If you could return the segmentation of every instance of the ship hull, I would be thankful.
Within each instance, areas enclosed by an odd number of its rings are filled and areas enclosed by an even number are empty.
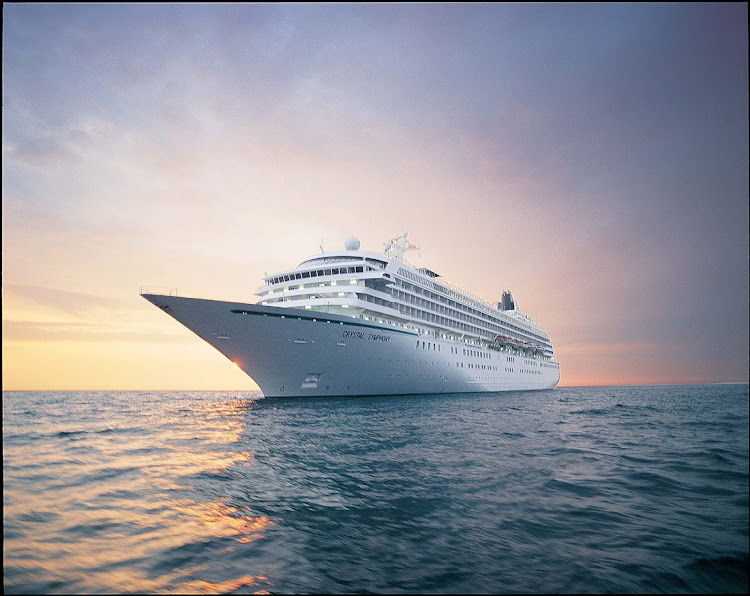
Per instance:
[[[153,294],[143,294],[144,298],[163,310],[230,359],[258,384],[265,397],[320,396],[349,396],[476,392],[550,389],[559,382],[559,367],[557,363],[424,336],[410,330],[349,317],[305,310]]]

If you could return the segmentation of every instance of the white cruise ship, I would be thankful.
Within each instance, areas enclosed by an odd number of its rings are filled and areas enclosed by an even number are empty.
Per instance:
[[[493,305],[449,284],[431,269],[411,267],[404,259],[405,252],[413,249],[405,234],[386,243],[384,253],[361,251],[358,238],[347,238],[344,250],[317,253],[290,270],[267,276],[256,294],[261,298],[256,305],[176,296],[174,292],[141,291],[141,295],[224,354],[257,383],[265,397],[302,396],[346,396],[507,391],[554,388],[561,376],[548,334],[519,310],[509,291],[503,293],[501,302]]]

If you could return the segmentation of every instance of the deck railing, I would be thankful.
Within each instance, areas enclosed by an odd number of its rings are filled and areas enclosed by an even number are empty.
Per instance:
[[[139,289],[139,294],[142,295],[147,294],[169,296],[178,297],[178,290],[174,288],[170,288],[149,286],[140,286]]]

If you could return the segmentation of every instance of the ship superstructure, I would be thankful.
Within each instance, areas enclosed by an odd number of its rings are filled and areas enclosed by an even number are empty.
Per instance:
[[[359,239],[347,238],[344,251],[327,251],[310,257],[292,269],[264,277],[257,304],[230,303],[141,292],[147,298],[217,348],[257,382],[265,396],[320,395],[355,395],[490,391],[552,388],[558,383],[560,373],[548,334],[520,311],[509,290],[504,292],[500,302],[492,304],[446,282],[433,270],[408,264],[404,253],[416,249],[404,234],[387,242],[383,253],[361,251]]]

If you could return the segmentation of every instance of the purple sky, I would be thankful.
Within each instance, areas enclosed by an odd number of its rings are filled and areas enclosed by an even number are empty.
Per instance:
[[[172,286],[194,296],[251,301],[264,273],[292,267],[319,247],[338,248],[348,235],[358,235],[364,249],[382,250],[383,242],[405,229],[422,248],[419,262],[491,301],[510,287],[522,308],[551,334],[565,384],[748,381],[748,31],[746,3],[630,4],[5,4],[3,8],[3,373],[5,388],[241,388],[253,385],[210,348],[137,296],[140,284]],[[165,355],[161,369],[149,364],[160,349]]]

